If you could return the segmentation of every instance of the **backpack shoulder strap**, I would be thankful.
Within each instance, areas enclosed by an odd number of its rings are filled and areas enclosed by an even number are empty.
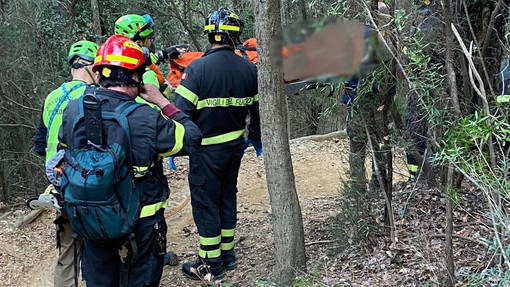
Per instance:
[[[81,119],[84,118],[84,110],[83,101],[84,97],[83,96],[78,99],[79,101],[79,113],[75,118],[73,121],[71,131],[75,131],[76,126]],[[95,88],[93,92],[90,92],[90,89],[87,93],[88,87],[83,95],[95,94]]]
[[[84,116],[83,97],[83,96],[90,95],[95,95],[96,93],[96,89],[99,87],[93,84],[89,84],[91,85],[87,85],[83,94],[79,99],[79,113],[74,120],[72,124],[72,131],[74,131],[77,124]]]
[[[127,118],[130,114],[140,107],[144,106],[144,104],[128,101],[116,107],[115,111],[111,112],[112,111],[106,111],[102,112],[103,119],[107,119],[114,120],[122,127],[127,137],[129,148],[131,148],[131,135],[129,125]]]
[[[102,118],[105,119],[115,120],[121,127],[123,129],[126,136],[130,164],[134,166],[134,162],[132,152],[131,133],[129,123],[127,117],[133,112],[140,107],[145,105],[140,103],[129,101],[117,106],[114,112],[106,111],[102,112]]]
[[[59,99],[56,106],[55,107],[52,111],[49,120],[47,129],[50,130],[55,116],[60,108],[64,101],[69,101],[70,99],[69,94],[75,90],[82,87],[86,85],[87,84],[83,82],[77,84],[73,86],[68,90],[67,91],[66,84],[67,83],[63,83],[61,86],[63,93],[61,97]]]
[[[127,117],[133,112],[140,107],[144,106],[144,104],[136,102],[126,102],[116,108],[115,111],[116,112]]]

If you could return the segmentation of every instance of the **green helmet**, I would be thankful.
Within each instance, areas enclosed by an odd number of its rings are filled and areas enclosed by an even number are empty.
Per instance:
[[[83,40],[75,43],[71,45],[69,52],[67,61],[72,65],[76,56],[87,61],[94,62],[95,57],[98,49],[99,47],[96,43],[89,41]]]
[[[140,39],[144,39],[154,32],[154,23],[150,15],[146,14],[142,16],[134,14],[130,14],[120,17],[115,23],[115,34],[119,34],[124,35],[130,38],[135,41]]]

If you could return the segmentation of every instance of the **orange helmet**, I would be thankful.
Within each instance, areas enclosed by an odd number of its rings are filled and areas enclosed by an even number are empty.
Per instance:
[[[146,58],[148,51],[144,51],[140,46],[126,36],[117,34],[108,38],[99,48],[97,52],[92,70],[95,72],[102,66],[113,66],[123,68],[130,70],[135,70],[143,68],[147,65],[147,58],[150,62],[150,56]]]

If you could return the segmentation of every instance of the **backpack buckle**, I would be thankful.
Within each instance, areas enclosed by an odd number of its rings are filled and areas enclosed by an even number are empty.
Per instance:
[[[82,177],[86,178],[90,173],[91,171],[90,169],[86,169],[84,168],[81,173]]]

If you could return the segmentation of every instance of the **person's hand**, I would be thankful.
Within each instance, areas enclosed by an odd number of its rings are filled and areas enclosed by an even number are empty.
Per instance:
[[[191,44],[178,44],[165,48],[163,51],[163,55],[164,55],[166,59],[172,59],[180,57],[181,55],[189,49],[190,45]]]
[[[248,138],[246,138],[245,143],[245,149],[251,144],[254,148],[256,152],[257,157],[261,155],[263,150],[262,145],[262,144],[261,140],[252,140]]]
[[[189,49],[190,45],[191,44],[178,44],[166,48],[160,51],[157,51],[155,54],[158,59],[158,63],[163,62],[165,62],[165,60],[169,60],[174,59],[179,57]]]
[[[153,84],[144,84],[141,88],[139,96],[148,102],[155,104],[159,107],[162,108],[168,104],[170,103],[161,93],[157,87]]]
[[[176,170],[177,168],[177,167],[174,161],[174,157],[170,157],[168,158],[169,166],[172,170]]]

